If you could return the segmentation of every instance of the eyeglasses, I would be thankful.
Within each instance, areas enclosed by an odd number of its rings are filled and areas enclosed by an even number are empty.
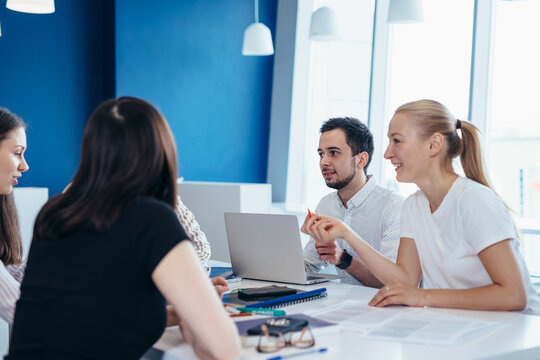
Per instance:
[[[262,333],[258,340],[257,351],[263,353],[268,353],[275,352],[286,347],[294,347],[302,349],[308,348],[314,346],[315,342],[312,332],[308,327],[304,327],[301,331],[289,332],[286,337],[279,331],[269,330],[267,326],[263,324],[261,328]]]

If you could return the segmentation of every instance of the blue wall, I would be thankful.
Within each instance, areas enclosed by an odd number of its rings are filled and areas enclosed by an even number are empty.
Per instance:
[[[273,56],[259,57],[247,57],[241,55],[243,32],[254,19],[254,0],[172,0],[150,1],[116,0],[116,94],[137,96],[147,99],[158,107],[169,121],[176,140],[179,154],[179,172],[187,180],[247,182],[266,182]],[[260,0],[260,21],[265,23],[275,35],[277,0]]]
[[[47,16],[14,12],[5,8],[5,1],[0,4],[0,19],[3,34],[0,38],[0,104],[18,114],[29,124],[27,159],[31,168],[21,179],[20,186],[41,186],[50,188],[50,196],[59,193],[71,179],[79,161],[80,144],[86,121],[93,109],[105,99],[122,95],[132,95],[142,97],[155,104],[167,117],[177,141],[181,174],[188,180],[255,182],[266,182],[266,177],[273,57],[245,57],[241,55],[243,31],[254,19],[253,0],[163,0],[159,1],[135,0],[55,0],[56,12]],[[275,33],[277,0],[260,0],[260,19]]]
[[[0,8],[0,20],[2,27],[2,36],[0,40],[0,104],[18,114],[28,123],[28,148],[26,154],[30,169],[21,179],[20,186],[43,186],[49,188],[50,196],[60,192],[70,180],[78,164],[81,138],[87,118],[96,105],[106,98],[114,96],[114,84],[113,69],[114,63],[113,40],[113,5],[107,0],[78,1],[70,0],[56,0],[56,13],[47,15],[39,15],[14,12],[7,9],[2,1]]]

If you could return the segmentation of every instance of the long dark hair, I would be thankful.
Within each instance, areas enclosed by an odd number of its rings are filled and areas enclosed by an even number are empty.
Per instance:
[[[153,197],[175,207],[177,192],[177,169],[176,146],[168,124],[161,114],[149,103],[143,100],[131,97],[122,97],[117,99],[108,100],[99,105],[89,118],[83,137],[80,164],[69,187],[62,193],[50,199],[44,206],[37,217],[34,229],[34,239],[42,240],[59,238],[77,230],[101,231],[110,228],[128,202],[143,196]]]
[[[13,264],[17,265],[21,263],[22,253],[22,244],[18,218],[17,212],[14,201],[13,193],[0,195],[0,259],[4,265],[9,265]],[[22,128],[26,129],[26,125],[21,118],[11,112],[7,108],[0,107],[0,144],[7,138],[12,131],[18,128]]]

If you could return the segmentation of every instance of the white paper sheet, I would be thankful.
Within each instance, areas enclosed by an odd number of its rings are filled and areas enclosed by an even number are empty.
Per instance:
[[[446,346],[460,344],[491,333],[503,327],[503,323],[435,313],[423,311],[418,308],[395,307],[381,308],[371,307],[364,303],[349,300],[323,310],[311,313],[310,315],[327,321],[339,323],[343,328],[352,330],[357,332],[362,336],[384,340]]]

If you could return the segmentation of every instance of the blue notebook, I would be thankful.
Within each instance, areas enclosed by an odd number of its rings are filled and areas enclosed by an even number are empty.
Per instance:
[[[242,300],[238,298],[238,294],[234,292],[223,296],[223,302],[251,308],[268,308],[273,309],[313,300],[327,296],[327,288],[320,288],[314,290],[306,291],[298,290],[298,293],[291,295],[284,296],[265,301],[255,302],[251,301],[251,302]]]
[[[219,276],[223,276],[223,274],[228,272],[231,271],[232,271],[232,267],[216,267],[212,266],[211,269],[209,277],[211,278]]]

